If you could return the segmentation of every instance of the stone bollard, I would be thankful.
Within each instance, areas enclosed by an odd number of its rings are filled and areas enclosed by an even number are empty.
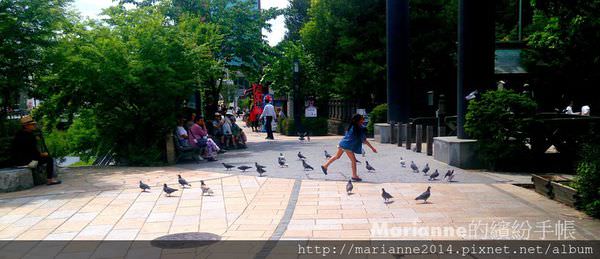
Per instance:
[[[167,162],[169,164],[175,164],[176,160],[176,153],[174,143],[175,138],[174,137],[171,132],[165,136],[165,146]]]
[[[406,128],[406,124],[404,124],[398,123],[397,132],[397,143],[398,147],[401,147],[404,141],[404,136]]]
[[[433,139],[434,135],[433,126],[427,126],[426,129],[427,150],[427,155],[430,156],[433,154]]]
[[[390,122],[390,135],[391,135],[390,139],[390,143],[392,144],[396,144],[397,142],[397,134],[396,127],[397,127],[395,122],[391,121]]]
[[[415,138],[416,152],[420,153],[422,148],[422,138],[423,134],[422,129],[422,125],[418,124],[415,128]]]
[[[411,148],[411,142],[412,128],[410,123],[407,123],[406,126],[406,130],[404,135],[405,137],[405,148],[408,150],[412,149]]]

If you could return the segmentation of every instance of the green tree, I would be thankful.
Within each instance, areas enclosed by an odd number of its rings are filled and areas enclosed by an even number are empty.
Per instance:
[[[300,30],[308,20],[308,9],[310,8],[311,0],[289,0],[289,7],[284,11],[285,25],[287,29],[285,37],[286,41],[287,40],[295,41],[300,40]]]
[[[327,1],[312,1],[309,11],[309,20],[300,31],[303,43],[308,51],[313,55],[319,73],[320,83],[331,88],[331,93],[336,96],[356,99],[360,96],[369,96],[373,93],[381,102],[385,97],[385,0],[380,0],[331,0]],[[370,103],[370,98],[362,98],[358,100],[366,100]]]
[[[108,9],[104,12],[110,17],[102,22],[75,23],[73,32],[64,36],[49,58],[54,65],[45,74],[37,92],[46,99],[40,111],[49,121],[56,120],[62,116],[80,113],[82,108],[92,110],[100,144],[96,147],[101,150],[113,150],[121,161],[133,164],[151,164],[162,161],[166,133],[171,131],[183,100],[189,96],[197,85],[221,67],[213,57],[212,51],[220,46],[222,38],[216,26],[206,23],[198,23],[194,17],[183,15],[177,24],[169,23],[165,13],[166,5],[158,4],[126,10],[121,4]]]
[[[538,99],[546,101],[542,103],[545,109],[562,108],[572,100],[578,105],[593,103],[592,107],[600,104],[596,99],[589,95],[600,83],[600,76],[598,72],[600,68],[600,49],[596,46],[600,39],[600,0],[577,0],[569,1],[547,0],[532,0],[535,9],[534,13],[533,22],[528,29],[531,33],[527,40],[528,48],[523,54],[526,67],[534,76],[534,81],[532,85],[545,90],[536,92]]]
[[[270,64],[265,67],[262,82],[269,83],[270,87],[274,90],[276,95],[280,95],[284,96],[292,93],[294,85],[293,70],[293,61],[298,60],[300,68],[299,80],[300,88],[300,94],[306,96],[312,96],[327,97],[321,95],[326,92],[324,85],[319,83],[317,79],[317,69],[314,63],[314,59],[310,53],[308,53],[300,41],[296,42],[284,40],[276,47],[276,56]]]
[[[6,112],[7,108],[14,104],[19,92],[30,90],[40,71],[46,64],[41,62],[47,48],[55,44],[58,38],[56,31],[60,30],[67,17],[66,7],[70,0],[51,0],[45,1],[23,0],[1,0],[0,5],[0,33],[1,37],[0,44],[0,92],[3,97],[1,101],[2,107],[1,111]],[[2,112],[0,121],[7,117]]]

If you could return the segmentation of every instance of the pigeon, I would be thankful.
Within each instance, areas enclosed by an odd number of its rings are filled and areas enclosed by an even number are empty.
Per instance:
[[[310,137],[309,137],[307,132],[301,133],[297,132],[299,133],[297,133],[299,137],[299,141],[303,141],[301,142],[305,141],[305,137],[306,137],[306,140],[309,141],[310,141]]]
[[[306,162],[305,160],[302,160],[302,164],[304,168],[305,172],[307,170],[314,170],[314,168],[307,163]]]
[[[400,160],[401,167],[405,168],[406,167],[406,163],[404,159],[401,157]]]
[[[183,187],[181,188],[185,188],[185,186],[187,186],[191,187],[191,186],[185,179],[180,176],[182,175],[178,175],[178,180],[179,184]]]
[[[356,163],[358,164],[362,164],[362,162],[356,159]]]
[[[168,184],[164,184],[163,186],[163,190],[167,195],[168,196],[172,195],[170,194],[172,193],[178,190],[178,189],[171,188],[166,185]]]
[[[281,167],[287,167],[289,166],[285,163],[285,159],[278,158],[278,163],[280,166]]]
[[[143,192],[146,192],[146,190],[150,189],[150,186],[149,186],[141,181],[139,181],[139,188],[142,189]]]
[[[444,179],[448,178],[448,182],[452,181],[452,180],[454,176],[454,170],[448,170],[444,177]]]
[[[382,193],[381,195],[384,200],[384,202],[388,202],[389,199],[393,198],[393,196],[386,192],[384,188],[382,188]]]
[[[225,167],[227,171],[230,171],[230,169],[236,167],[230,164],[224,163],[222,163],[224,167]]]
[[[326,159],[330,159],[332,157],[327,151],[326,149],[324,152],[324,155]]]
[[[262,167],[257,167],[257,172],[258,172],[260,177],[262,177],[262,175],[267,171]]]
[[[213,191],[208,187],[206,185],[203,180],[199,181],[201,182],[201,188],[203,197],[205,194],[212,195],[213,195]]]
[[[453,178],[456,176],[454,174],[448,177],[448,182],[453,182]]]
[[[255,163],[256,168],[262,168],[263,169],[267,167],[262,165],[261,165],[256,162]]]
[[[424,200],[424,203],[427,203],[427,199],[429,198],[431,194],[430,191],[431,187],[429,186],[426,191],[422,193],[422,194],[415,198],[415,200]]]
[[[415,161],[411,161],[411,165],[410,166],[414,173],[418,173],[419,169],[418,171],[418,168],[414,162]]]
[[[365,161],[366,165],[366,170],[367,168],[368,172],[374,172],[375,170],[376,169],[372,167],[368,162],[369,161]]]
[[[237,168],[243,172],[244,172],[249,169],[253,167],[250,166],[243,165],[238,167]]]
[[[422,171],[426,176],[427,174],[430,169],[430,168],[428,164],[428,162],[423,169]]]
[[[278,156],[278,160],[280,160],[284,162],[286,162],[285,155],[284,157],[283,153],[280,153],[279,158]]]
[[[431,174],[429,178],[430,182],[432,180],[438,180],[436,179],[439,175],[439,173],[437,169],[434,171],[435,172]]]
[[[353,189],[353,187],[352,180],[348,180],[348,184],[347,182],[346,188],[347,194],[351,193]]]
[[[302,152],[298,152],[297,157],[298,155],[298,158],[302,160],[307,158],[305,156],[300,153]]]

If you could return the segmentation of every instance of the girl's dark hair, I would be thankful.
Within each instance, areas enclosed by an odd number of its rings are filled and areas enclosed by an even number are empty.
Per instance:
[[[203,116],[199,115],[194,118],[194,123],[198,122],[199,120],[204,119]]]
[[[347,130],[350,131],[350,129],[354,129],[353,132],[354,135],[359,136],[361,132],[362,128],[360,124],[359,125],[360,121],[363,117],[361,114],[354,114],[351,119],[351,120],[350,124]]]

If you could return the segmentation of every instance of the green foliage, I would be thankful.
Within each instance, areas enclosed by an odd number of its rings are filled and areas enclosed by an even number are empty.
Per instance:
[[[58,158],[69,156],[77,156],[84,162],[88,162],[99,153],[105,152],[107,147],[102,145],[96,126],[96,121],[92,110],[81,110],[67,130],[63,130],[54,129],[45,132],[45,142],[51,155]]]
[[[302,44],[289,41],[284,41],[279,44],[275,50],[280,57],[272,61],[269,65],[265,67],[264,72],[263,82],[269,82],[276,95],[286,96],[294,91],[293,64],[294,60],[298,60],[300,69],[299,76],[300,94],[306,96],[318,96],[322,98],[327,98],[326,86],[318,82],[317,77],[318,75],[313,56],[308,53]]]
[[[1,37],[0,44],[0,92],[4,98],[0,98],[0,102],[3,107],[10,107],[15,104],[19,94],[24,90],[28,91],[34,84],[35,76],[49,64],[40,61],[46,54],[48,47],[52,46],[57,42],[56,31],[61,30],[67,16],[65,10],[70,1],[65,0],[34,1],[30,0],[1,0],[0,5],[0,33]],[[4,120],[3,115],[0,120]]]
[[[525,159],[527,152],[527,130],[530,122],[529,118],[534,115],[536,107],[536,103],[527,96],[508,90],[496,90],[486,92],[482,94],[480,99],[470,101],[467,111],[465,126],[465,132],[473,138],[478,140],[480,159],[491,169],[515,170],[510,166],[518,166],[519,159]]]
[[[284,17],[287,30],[285,37],[286,40],[295,41],[300,40],[300,31],[302,27],[308,20],[308,9],[310,8],[311,0],[290,0],[288,8],[285,11]]]
[[[318,117],[312,118],[308,118],[302,117],[302,124],[304,131],[308,132],[310,136],[324,136],[328,134],[328,123],[327,118]],[[278,130],[281,134],[289,136],[294,136],[298,133],[295,126],[293,118],[288,118],[284,119],[280,119],[278,122]]]
[[[590,143],[584,144],[580,154],[582,159],[578,162],[575,186],[581,199],[578,207],[590,215],[597,218],[600,218],[600,143],[597,136],[592,136],[591,138],[596,140]]]
[[[385,75],[385,0],[331,0],[329,1],[312,1],[308,12],[309,18],[300,31],[302,42],[308,51],[314,58],[320,83],[328,87],[334,96],[357,98],[361,96],[368,96],[372,93],[376,93],[379,97],[384,97]]]
[[[546,109],[563,108],[572,100],[578,105],[590,104],[594,106],[598,103],[597,99],[589,95],[600,83],[600,76],[598,72],[600,68],[600,49],[596,46],[600,39],[600,0],[575,0],[569,1],[551,0],[533,1],[536,9],[533,18],[533,22],[527,29],[532,33],[527,39],[528,47],[522,56],[525,65],[529,72],[536,76],[532,84],[543,90],[544,95],[538,97],[549,103]]]
[[[90,23],[84,25],[75,22],[73,33],[66,35],[48,58],[55,66],[42,77],[38,93],[46,100],[41,108],[41,113],[45,114],[51,124],[64,114],[81,115],[82,121],[73,123],[69,140],[75,142],[73,147],[79,154],[90,157],[90,147],[100,147],[113,150],[121,161],[133,164],[154,164],[162,160],[161,152],[164,148],[164,136],[171,131],[182,100],[186,100],[200,81],[205,80],[220,66],[212,57],[212,51],[218,47],[222,39],[213,25],[194,22],[194,17],[181,16],[177,24],[164,23],[165,17],[160,5],[147,7],[127,10],[118,6],[105,11],[110,17],[106,24]]]
[[[388,122],[387,119],[388,104],[381,104],[377,106],[369,113],[369,121],[367,125],[367,130],[369,134],[373,134],[374,132],[374,124],[377,123],[383,123]]]
[[[67,137],[67,132],[59,130],[54,130],[49,133],[44,133],[44,141],[48,149],[48,153],[52,155],[53,157],[57,158],[61,158],[67,156],[71,154],[70,144]]]

